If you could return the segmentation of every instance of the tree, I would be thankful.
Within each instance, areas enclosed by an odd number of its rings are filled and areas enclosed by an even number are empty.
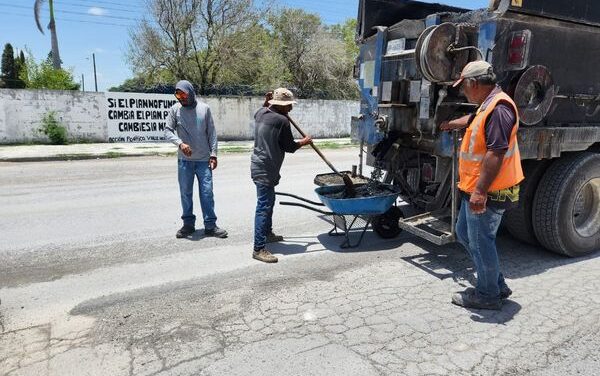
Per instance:
[[[27,88],[38,89],[65,90],[79,90],[79,84],[74,81],[72,72],[62,69],[55,69],[51,61],[45,60],[37,63],[30,52],[25,64],[26,68],[22,71],[20,77],[25,83]]]
[[[21,50],[19,54],[19,58],[17,59],[18,75],[19,80],[22,82],[22,87],[24,88],[26,87],[26,83],[28,80],[27,64],[25,55],[23,50]]]
[[[219,84],[232,87],[239,85],[251,86],[255,91],[264,93],[276,87],[281,86],[290,81],[285,62],[279,58],[279,51],[276,42],[267,28],[261,25],[256,25],[242,33],[231,36],[230,48],[238,51],[229,55],[236,57],[225,59],[217,80]]]
[[[342,24],[333,25],[330,30],[335,34],[337,38],[344,41],[345,47],[348,54],[349,58],[354,59],[358,57],[360,50],[356,42],[356,38],[357,20],[353,18],[347,20]]]
[[[356,85],[352,77],[353,60],[346,51],[345,43],[340,36],[324,27],[318,15],[308,13],[300,9],[285,9],[279,14],[274,16],[270,19],[275,35],[275,39],[279,41],[280,55],[285,62],[291,78],[291,83],[297,88],[300,95],[305,97],[328,98],[332,99],[347,98],[355,98],[357,94]]]
[[[23,81],[19,79],[20,65],[20,59],[15,60],[14,50],[11,44],[7,43],[3,51],[2,56],[1,70],[2,72],[0,84],[0,87],[11,88],[24,88],[25,86]]]
[[[54,15],[54,7],[53,0],[48,0],[49,7],[50,19],[49,23],[47,27],[51,33],[51,42],[52,60],[54,69],[61,69],[61,62],[58,45],[58,41],[55,18]],[[40,22],[40,14],[41,8],[45,0],[35,0],[34,7],[34,15],[37,26],[41,33],[44,34],[44,32]]]
[[[12,80],[17,78],[17,68],[15,62],[13,46],[9,43],[7,43],[4,48],[2,55],[2,60],[1,67],[2,75],[5,80]]]
[[[303,98],[357,98],[358,90],[352,75],[356,48],[353,43],[350,30],[355,27],[350,21],[342,25],[326,27],[317,15],[307,13],[298,9],[286,9],[279,11],[258,11],[250,0],[149,0],[151,18],[144,21],[131,33],[128,56],[136,78],[115,89],[124,90],[162,90],[180,79],[187,79],[200,87],[200,94],[251,95],[273,89],[278,86],[290,86]]]
[[[138,28],[130,34],[129,55],[134,72],[139,76],[152,78],[159,72],[163,72],[162,78],[172,80],[187,79],[199,85],[202,94],[208,85],[216,82],[225,63],[237,58],[240,51],[232,36],[243,34],[258,23],[259,15],[251,0],[149,0],[149,9],[150,19],[142,21]],[[165,71],[170,74],[164,76]]]

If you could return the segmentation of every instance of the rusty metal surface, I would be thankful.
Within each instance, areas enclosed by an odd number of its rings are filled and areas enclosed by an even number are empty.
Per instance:
[[[463,30],[450,23],[445,23],[438,26],[426,35],[423,39],[419,56],[420,60],[420,66],[425,76],[434,82],[448,82],[456,78],[452,75],[456,72],[455,66],[464,67],[468,61],[469,55],[469,51],[464,51],[453,53],[449,52],[449,47],[453,45],[457,47],[463,47],[467,45],[467,37]]]
[[[594,127],[574,127],[552,128],[545,127],[541,128],[521,128],[519,131],[519,146],[522,159],[547,159],[560,157],[562,153],[588,150],[592,146],[600,143],[600,124]]]
[[[568,124],[592,125],[600,124],[600,112],[594,112],[600,102],[591,100],[600,94],[600,71],[595,63],[600,55],[600,28],[563,21],[508,12],[497,24],[498,36],[493,57],[494,67],[500,78],[502,86],[510,92],[510,86],[515,87],[520,76],[520,72],[507,72],[508,50],[511,32],[530,30],[532,35],[528,66],[542,65],[550,72],[556,89],[555,98],[550,109],[542,121],[546,126],[562,126]],[[587,93],[589,99],[582,95]]]
[[[597,0],[572,0],[568,1],[562,0],[526,0],[524,1],[513,1],[509,9],[513,12],[524,13],[565,20],[596,25],[600,25],[600,2]]]
[[[540,123],[550,109],[556,90],[551,74],[545,66],[537,65],[527,69],[519,79],[515,91],[514,98],[519,110],[519,115],[522,123],[528,125],[534,125]]]

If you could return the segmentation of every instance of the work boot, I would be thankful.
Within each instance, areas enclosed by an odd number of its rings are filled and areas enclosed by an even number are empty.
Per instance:
[[[270,253],[269,251],[264,248],[257,251],[255,250],[253,253],[253,258],[260,261],[267,263],[276,263],[278,262],[278,258]]]
[[[273,232],[269,232],[271,233],[267,234],[266,241],[266,243],[272,243],[279,242],[284,240],[283,236],[274,234]]]
[[[467,308],[481,309],[494,310],[500,310],[502,306],[501,299],[484,299],[474,289],[470,291],[466,290],[461,292],[458,292],[452,295],[452,302],[453,304]]]
[[[185,238],[191,235],[195,232],[195,230],[194,226],[190,225],[184,225],[183,227],[178,230],[176,234],[176,238]]]
[[[509,298],[512,294],[513,293],[511,289],[507,286],[504,286],[500,288],[500,299],[505,299]],[[470,287],[466,289],[465,292],[474,293],[475,293],[476,289],[474,287]]]
[[[210,229],[205,229],[205,234],[206,236],[210,236],[218,238],[227,238],[228,234],[227,231],[216,226],[214,228]]]

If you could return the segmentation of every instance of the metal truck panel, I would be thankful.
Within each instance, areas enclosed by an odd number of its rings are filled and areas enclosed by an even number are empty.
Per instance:
[[[514,12],[536,15],[545,17],[566,20],[581,23],[600,25],[600,2],[597,0],[572,0],[568,1],[562,0],[512,0],[512,4],[509,9]]]
[[[423,19],[432,14],[442,12],[466,12],[466,9],[435,3],[426,3],[417,1],[405,0],[361,0],[359,4],[359,9],[357,30],[358,40],[364,40],[377,33],[373,27],[380,26],[389,27],[404,19]]]
[[[547,116],[538,126],[586,125],[596,125],[600,124],[600,61],[600,28],[532,16],[507,13],[504,18],[497,21],[498,35],[493,56],[493,65],[501,80],[502,86],[510,93],[511,87],[515,85],[521,72],[512,72],[507,69],[509,39],[512,31],[531,30],[531,44],[528,61],[528,66],[542,65],[548,69],[551,74],[558,93]]]

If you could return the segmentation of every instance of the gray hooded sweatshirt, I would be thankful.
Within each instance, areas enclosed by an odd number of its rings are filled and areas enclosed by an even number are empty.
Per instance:
[[[184,80],[177,83],[176,88],[188,94],[188,103],[184,106],[180,103],[175,104],[169,111],[165,133],[166,139],[179,147],[183,143],[188,144],[192,150],[192,156],[186,157],[180,149],[177,156],[181,159],[192,161],[207,161],[212,157],[217,157],[217,135],[213,120],[209,106],[196,100],[196,95],[193,86],[190,82]]]

